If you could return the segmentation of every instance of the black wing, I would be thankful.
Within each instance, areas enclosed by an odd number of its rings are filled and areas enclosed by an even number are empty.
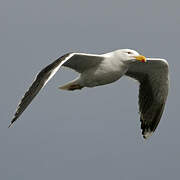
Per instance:
[[[162,115],[165,105],[166,99],[167,99],[169,84],[169,80],[168,65],[167,61],[160,59],[155,59],[149,58],[146,63],[137,62],[131,65],[129,69],[126,74],[126,75],[131,77],[139,81],[140,82],[139,93],[139,108],[141,125],[142,133],[144,138],[148,138],[155,130],[158,125]]]
[[[102,56],[88,54],[78,53],[69,53],[59,58],[49,65],[43,69],[41,71],[37,76],[35,79],[35,80],[20,102],[19,104],[9,127],[15,122],[27,107],[38,93],[54,75],[62,65],[70,68],[75,70],[76,71],[81,73],[82,72],[86,70],[95,66],[103,60]]]
[[[49,79],[50,81],[51,76],[53,76],[54,71],[59,69],[55,69],[58,68],[59,68],[60,64],[67,58],[72,54],[70,53],[59,58],[49,65],[43,69],[41,71],[36,77],[33,83],[26,93],[25,94],[21,100],[19,104],[9,127],[16,121],[26,108],[31,102],[38,93],[45,85],[48,81]]]

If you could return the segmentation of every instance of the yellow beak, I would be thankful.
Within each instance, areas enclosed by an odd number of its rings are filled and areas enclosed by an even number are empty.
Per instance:
[[[136,60],[138,60],[142,62],[146,62],[146,57],[142,55],[137,55],[139,56],[134,56]]]

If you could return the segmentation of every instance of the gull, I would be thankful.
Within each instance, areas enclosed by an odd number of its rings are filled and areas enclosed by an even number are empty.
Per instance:
[[[38,73],[34,81],[30,87],[21,100],[19,104],[12,120],[9,127],[15,122],[27,107],[38,93],[47,83],[55,74],[61,66],[67,67],[79,73],[79,76],[75,79],[60,87],[59,88],[63,90],[67,90],[71,91],[75,90],[79,90],[85,87],[91,88],[112,83],[118,80],[123,76],[127,76],[133,78],[139,82],[139,110],[142,133],[143,137],[146,139],[151,136],[157,127],[161,118],[165,105],[168,94],[169,84],[169,67],[168,63],[165,59],[155,58],[147,58],[134,50],[128,49],[120,49],[111,52],[99,55],[95,54],[79,53],[68,53],[59,58],[47,66]],[[122,91],[121,94],[125,94]]]

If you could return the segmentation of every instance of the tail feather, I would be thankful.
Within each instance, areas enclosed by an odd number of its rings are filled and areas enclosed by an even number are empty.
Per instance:
[[[66,90],[70,90],[70,91],[79,89],[79,90],[83,88],[82,86],[75,81],[71,82],[70,82],[64,85],[59,87],[59,89]]]

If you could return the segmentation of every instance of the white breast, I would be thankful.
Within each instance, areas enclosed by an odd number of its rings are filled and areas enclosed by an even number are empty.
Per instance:
[[[90,69],[87,71],[81,74],[80,78],[83,86],[90,87],[91,87],[108,84],[118,80],[120,77],[124,75],[127,70],[127,68],[122,62],[114,61],[108,58],[104,60],[98,67]]]

